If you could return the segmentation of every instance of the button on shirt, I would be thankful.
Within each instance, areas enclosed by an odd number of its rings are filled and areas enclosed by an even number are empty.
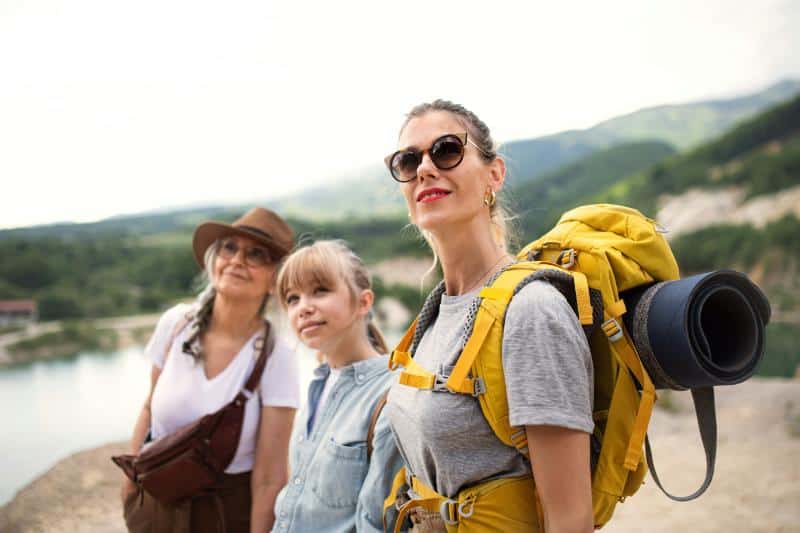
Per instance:
[[[387,355],[356,362],[340,369],[340,376],[331,386],[324,404],[320,404],[320,398],[330,374],[330,369],[326,363],[315,369],[315,376],[309,387],[307,404],[301,409],[293,429],[289,454],[291,481],[279,492],[275,507],[277,520],[273,531],[315,532],[320,531],[383,531],[382,520],[383,500],[390,490],[394,475],[402,465],[386,416],[381,416],[376,426],[371,460],[367,460],[366,437],[374,405],[397,377],[388,368]]]

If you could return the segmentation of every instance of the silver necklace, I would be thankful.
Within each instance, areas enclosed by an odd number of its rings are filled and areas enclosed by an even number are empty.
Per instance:
[[[466,294],[473,290],[477,285],[487,277],[495,268],[499,263],[510,256],[505,252],[495,263],[490,266],[488,270],[484,272],[482,276],[475,281],[468,289],[464,290],[461,294]]]

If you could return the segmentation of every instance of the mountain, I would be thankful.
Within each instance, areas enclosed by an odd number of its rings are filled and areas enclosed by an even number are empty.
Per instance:
[[[761,369],[768,375],[792,375],[800,360],[796,342],[800,327],[800,95],[739,123],[712,140],[680,153],[664,141],[629,142],[599,149],[528,181],[511,181],[504,194],[517,213],[524,244],[544,232],[563,211],[581,203],[614,202],[634,206],[674,231],[667,234],[684,275],[728,267],[748,273],[768,294],[774,313],[766,334],[769,351]],[[0,231],[0,298],[36,298],[42,319],[95,317],[155,311],[191,293],[197,270],[189,248],[191,231],[198,222],[209,219],[234,220],[246,207],[199,208],[115,218],[91,224],[66,224]],[[426,248],[408,227],[406,214],[369,217],[374,204],[386,200],[377,195],[370,198],[366,186],[339,189],[333,186],[316,192],[318,202],[343,202],[336,221],[289,217],[301,241],[322,238],[345,238],[368,263],[392,257],[426,254]],[[411,310],[419,309],[420,292],[417,288],[386,286],[376,279],[377,294],[395,296]],[[387,176],[384,196],[397,190]]]
[[[500,152],[507,160],[509,184],[517,184],[532,180],[599,150],[638,141],[661,141],[683,150],[719,135],[733,125],[799,93],[800,81],[787,80],[773,85],[762,91],[740,97],[652,107],[607,120],[585,130],[573,130],[536,138],[506,142],[500,148]],[[378,215],[404,214],[405,206],[395,184],[382,164],[377,163],[329,181],[332,185],[313,187],[294,195],[269,201],[269,205],[283,212],[309,219],[323,219]]]
[[[299,193],[282,198],[267,200],[265,204],[281,213],[310,220],[322,220],[401,215],[405,214],[405,204],[396,182],[391,177],[384,164],[376,164],[342,175],[336,176],[328,180],[330,184],[311,187]]]
[[[611,188],[606,196],[608,200],[637,206],[655,214],[660,199],[667,195],[681,194],[690,189],[710,190],[719,192],[734,187],[742,188],[745,199],[770,194],[800,185],[800,95],[740,124],[716,139],[678,156],[666,160],[644,173],[627,177]]]
[[[512,210],[519,216],[518,223],[523,235],[530,236],[540,235],[549,229],[558,219],[561,213],[573,207],[590,201],[596,195],[606,190],[619,181],[621,177],[642,172],[675,153],[674,147],[662,142],[649,141],[625,144],[597,151],[577,161],[545,174],[538,179],[521,183],[513,187],[507,197],[513,199]]]
[[[15,238],[21,239],[47,237],[54,237],[64,240],[113,235],[117,237],[140,237],[163,234],[192,228],[200,222],[206,220],[232,221],[243,213],[244,207],[211,206],[172,210],[167,212],[150,212],[127,215],[119,215],[95,222],[87,223],[74,223],[68,222],[0,230],[0,241]]]
[[[741,120],[755,115],[800,93],[800,80],[784,80],[760,92],[736,98],[704,101],[677,105],[666,105],[645,109],[605,121],[588,130],[598,135],[605,134],[618,138],[648,138],[659,139],[669,143],[681,150],[689,149],[724,132]]]

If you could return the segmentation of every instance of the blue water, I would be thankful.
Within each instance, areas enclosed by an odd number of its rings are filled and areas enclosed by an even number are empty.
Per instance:
[[[126,439],[130,432],[138,410],[147,392],[149,365],[141,355],[141,348],[133,348],[109,354],[83,353],[71,359],[42,362],[0,371],[0,415],[4,428],[4,438],[0,440],[0,504],[6,503],[18,490],[44,472],[65,456],[77,451],[112,441]]]
[[[0,440],[0,506],[10,501],[18,491],[70,454],[112,442],[128,439],[149,388],[151,363],[144,357],[142,346],[136,346],[108,353],[84,352],[72,358],[38,362],[9,369],[0,369],[0,420],[3,436]],[[279,319],[273,322],[280,328],[282,336],[299,355],[301,392],[306,390],[317,364],[312,352],[296,341]],[[385,332],[389,344],[399,340],[401,332]]]
[[[149,387],[150,364],[144,357],[140,346],[109,353],[82,353],[71,359],[38,362],[20,367],[0,370],[0,417],[3,437],[0,441],[0,505],[7,503],[17,491],[45,472],[61,459],[75,452],[109,443],[128,439]],[[299,349],[303,391],[310,380],[315,364],[310,354]]]

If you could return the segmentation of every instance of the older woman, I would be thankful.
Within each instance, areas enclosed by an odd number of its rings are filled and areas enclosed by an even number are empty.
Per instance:
[[[265,332],[264,311],[274,287],[276,267],[293,246],[293,231],[279,216],[266,209],[254,208],[230,225],[208,221],[196,228],[193,240],[194,255],[208,278],[208,283],[193,305],[180,304],[164,312],[145,351],[152,361],[151,390],[137,420],[131,442],[132,454],[140,452],[147,435],[155,441],[207,414],[219,410],[234,398],[252,372]],[[175,505],[160,503],[145,492],[140,502],[136,485],[126,478],[122,490],[126,523],[130,531],[268,531],[272,527],[275,496],[287,480],[288,443],[295,411],[299,403],[299,383],[295,355],[285,343],[278,338],[261,376],[257,392],[246,403],[243,425],[235,455],[215,489]]]

